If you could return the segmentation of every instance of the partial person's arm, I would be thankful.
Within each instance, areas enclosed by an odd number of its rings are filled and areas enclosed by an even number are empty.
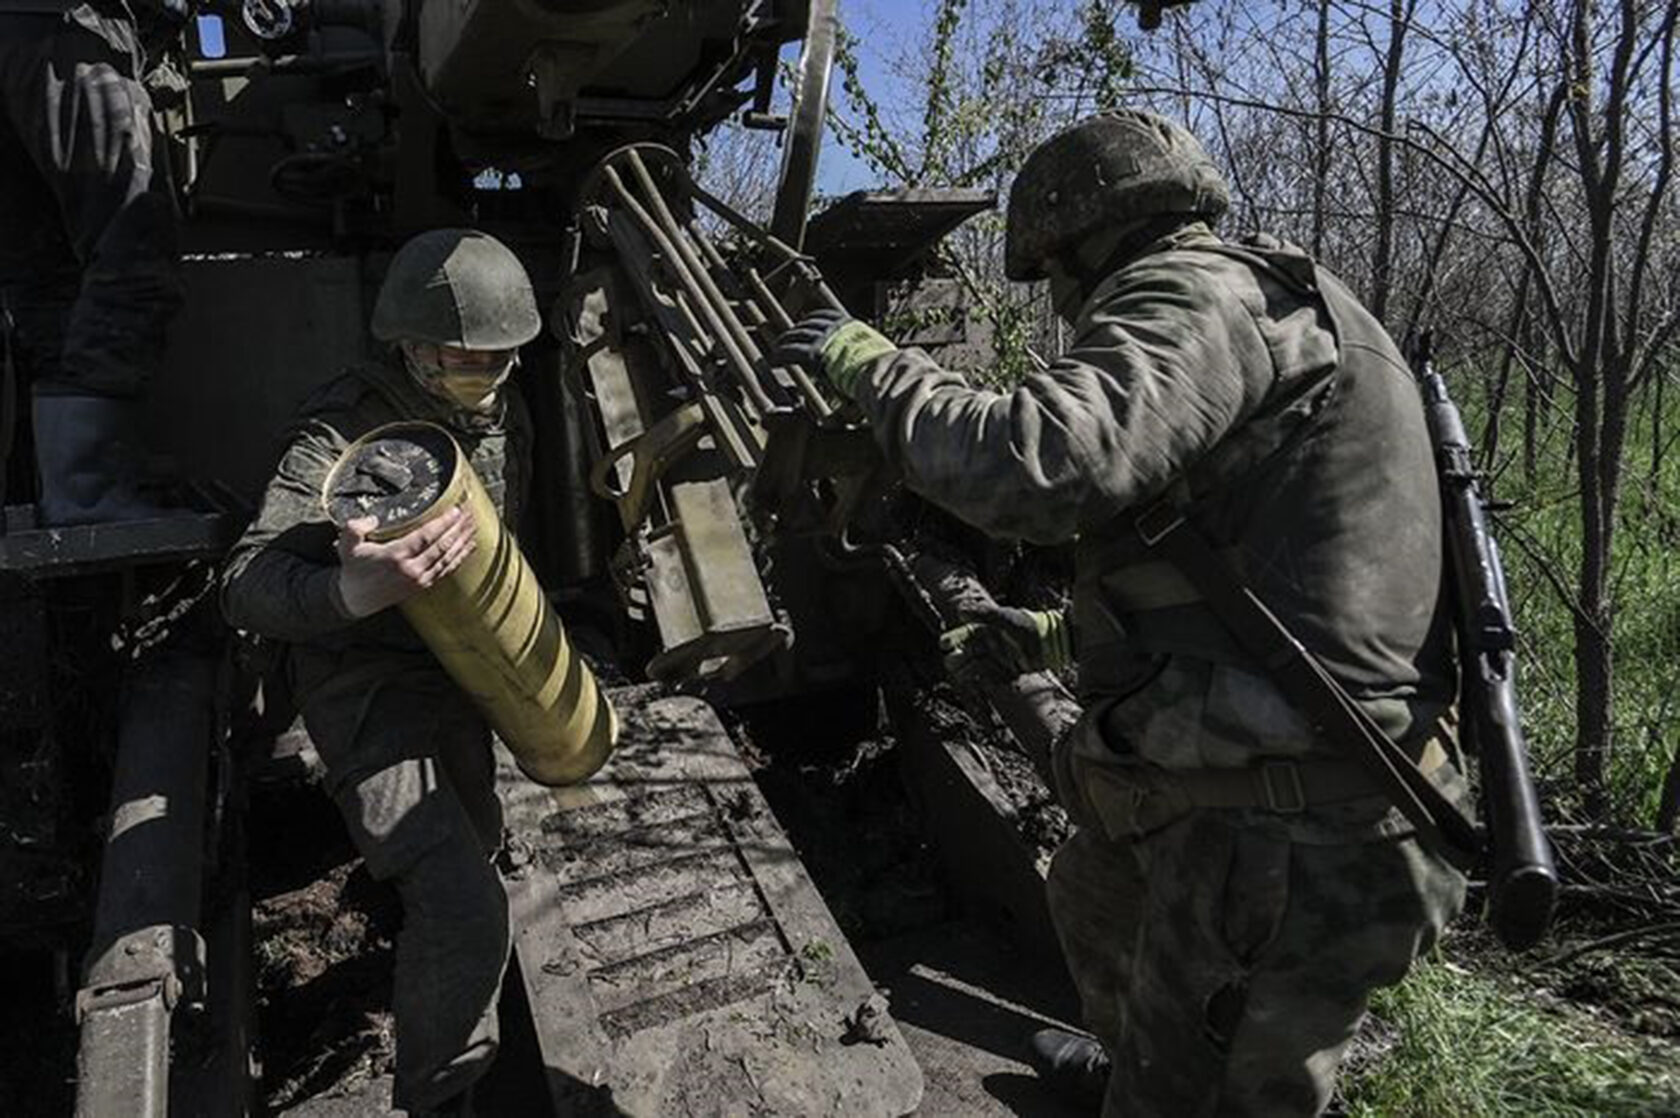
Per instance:
[[[872,357],[848,387],[872,423],[879,441],[912,489],[987,532],[1049,543],[1063,541],[1162,491],[1256,409],[1270,388],[1271,360],[1256,325],[1236,292],[1225,289],[1218,274],[1163,256],[1159,264],[1133,267],[1109,284],[1082,318],[1074,346],[1046,371],[1031,374],[1008,393],[973,389],[915,348]]]
[[[474,523],[464,509],[454,508],[398,539],[381,543],[366,538],[375,525],[372,520],[353,521],[340,532],[327,518],[320,496],[324,480],[345,444],[327,425],[310,422],[294,437],[263,497],[258,515],[231,551],[223,574],[222,603],[227,620],[236,627],[285,641],[302,641],[328,634],[405,600],[449,573],[474,549]]]
[[[222,579],[222,606],[228,622],[238,628],[286,641],[307,640],[347,626],[355,619],[340,594],[335,547],[337,530],[328,519],[321,501],[321,485],[336,458],[340,440],[322,425],[310,424],[293,438],[266,489],[256,517],[229,553]]]

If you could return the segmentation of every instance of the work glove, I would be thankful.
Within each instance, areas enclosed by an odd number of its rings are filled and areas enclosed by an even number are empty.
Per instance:
[[[813,375],[826,378],[842,396],[853,400],[870,365],[878,358],[897,349],[895,345],[867,324],[838,309],[824,308],[811,313],[783,333],[774,346],[771,356],[772,363],[800,366]]]
[[[1071,634],[1063,611],[1032,611],[989,603],[968,611],[969,621],[940,635],[939,643],[947,673],[962,683],[999,684],[1031,672],[1065,667],[1073,662]]]

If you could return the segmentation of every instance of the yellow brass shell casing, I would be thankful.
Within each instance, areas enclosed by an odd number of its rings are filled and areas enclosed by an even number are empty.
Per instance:
[[[454,571],[401,604],[402,612],[451,677],[472,698],[529,779],[548,786],[581,783],[604,764],[617,740],[617,716],[591,671],[573,647],[537,579],[465,455],[447,430],[435,424],[415,421],[382,425],[351,444],[330,470],[321,495],[329,517],[337,524],[369,514],[380,522],[369,538],[384,542],[401,536],[460,504],[473,516],[476,546]],[[415,449],[409,460],[423,467],[417,476],[400,463],[372,469],[379,492],[366,500],[346,491],[358,483],[348,474],[366,470],[369,454]]]

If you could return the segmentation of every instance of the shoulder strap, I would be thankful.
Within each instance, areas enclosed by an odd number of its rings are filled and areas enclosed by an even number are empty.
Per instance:
[[[1183,575],[1238,644],[1257,663],[1264,666],[1281,692],[1365,768],[1429,846],[1460,866],[1471,864],[1484,848],[1484,836],[1474,822],[1414,763],[1409,755],[1385,733],[1315,656],[1243,581],[1227,559],[1189,518],[1189,510],[1168,495],[1151,504],[1132,520],[1133,529],[1146,548],[1163,556]],[[1257,242],[1251,245],[1201,244],[1185,247],[1230,257],[1270,276],[1288,289],[1323,301],[1341,343],[1342,328],[1316,265],[1304,253],[1281,251],[1281,243]]]
[[[1156,501],[1133,520],[1134,529],[1146,547],[1163,555],[1183,573],[1240,646],[1270,673],[1279,690],[1324,732],[1359,761],[1431,848],[1461,867],[1473,864],[1485,846],[1481,830],[1370,717],[1321,662],[1247,586],[1180,508],[1167,499]]]

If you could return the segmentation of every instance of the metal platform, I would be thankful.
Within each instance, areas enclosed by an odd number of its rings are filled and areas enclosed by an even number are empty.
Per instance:
[[[53,528],[37,527],[32,506],[9,506],[3,511],[6,530],[0,533],[0,570],[39,578],[75,575],[152,563],[161,563],[219,556],[234,541],[238,526],[234,517],[218,513],[202,513],[143,520]]]
[[[712,709],[700,700],[633,687],[613,692],[624,736],[610,766],[584,786],[548,790],[527,782],[503,755],[499,785],[513,833],[532,845],[523,866],[506,876],[516,931],[515,942],[556,1112],[568,1114],[701,1114],[902,1115],[916,1110],[924,1090],[921,1072],[886,1008],[821,899]]]
[[[997,193],[985,188],[909,188],[887,191],[858,191],[843,197],[812,218],[806,232],[805,251],[814,256],[831,283],[848,283],[865,276],[875,279],[891,276],[904,269],[967,219],[996,206]]]

